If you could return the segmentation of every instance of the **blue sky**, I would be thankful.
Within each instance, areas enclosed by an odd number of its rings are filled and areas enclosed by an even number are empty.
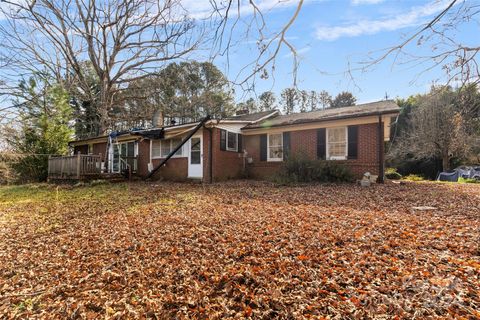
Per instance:
[[[297,76],[297,85],[299,89],[320,91],[325,89],[333,96],[342,91],[350,91],[356,96],[359,103],[384,99],[386,93],[390,98],[403,97],[428,91],[433,82],[443,83],[447,80],[440,67],[424,72],[426,65],[404,64],[394,64],[392,56],[364,73],[358,71],[362,62],[368,61],[370,52],[379,54],[380,50],[399,44],[405,37],[412,34],[447,6],[452,0],[304,0],[305,2],[297,19],[285,36],[296,49],[300,60]],[[257,56],[258,50],[255,43],[256,37],[255,33],[246,35],[246,25],[253,17],[248,0],[240,0],[242,17],[232,38],[239,42],[230,50],[229,63],[223,57],[217,57],[214,61],[231,80],[244,78],[238,72]],[[289,50],[284,45],[276,58],[274,72],[266,81],[256,77],[255,93],[245,92],[239,87],[235,88],[237,101],[241,101],[267,90],[273,90],[279,98],[280,90],[293,85],[292,69],[293,59]],[[265,31],[267,38],[284,26],[293,14],[299,0],[255,0],[256,4],[262,9],[268,30]],[[211,2],[207,0],[182,0],[182,5],[191,16],[203,21],[211,12]],[[466,23],[452,36],[464,43],[472,43],[477,46],[478,25],[474,23]],[[429,55],[432,49],[428,46],[417,46],[413,43],[409,48],[409,53]],[[205,60],[210,58],[211,52],[208,47],[196,52],[190,58]],[[350,69],[355,71],[350,75],[346,72]],[[464,0],[478,3],[480,0]]]
[[[425,67],[412,64],[394,64],[391,57],[365,73],[353,72],[353,80],[345,73],[350,67],[354,69],[360,67],[360,62],[368,60],[369,54],[389,47],[399,43],[404,37],[413,33],[431,18],[445,8],[448,1],[394,0],[306,0],[299,17],[286,36],[298,51],[300,58],[300,66],[298,72],[298,88],[309,90],[326,90],[333,95],[345,90],[353,92],[359,103],[383,99],[386,92],[390,98],[406,97],[412,94],[427,92],[433,82],[441,83],[445,81],[443,70],[437,68],[421,74]],[[292,58],[288,50],[284,47],[276,60],[275,81],[256,79],[256,94],[266,90],[272,90],[278,95],[281,90],[292,85]],[[255,47],[250,40],[232,50],[227,74],[231,80],[236,77],[240,67],[245,65],[256,53]],[[291,1],[289,5],[264,11],[270,30],[275,30],[286,23],[294,11],[295,2]],[[478,26],[470,26],[459,31],[455,36],[474,41]],[[428,55],[430,47],[418,47],[413,43],[409,52]],[[225,71],[225,62],[220,59],[215,62]],[[237,99],[249,98],[240,95],[241,90],[237,90]]]

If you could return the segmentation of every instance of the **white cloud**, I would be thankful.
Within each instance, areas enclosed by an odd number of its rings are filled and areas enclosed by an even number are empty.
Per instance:
[[[201,19],[210,18],[213,11],[212,3],[210,1],[202,0],[182,0],[181,3],[187,14],[192,18]],[[298,5],[298,0],[259,0],[255,2],[256,7],[263,13],[265,13],[271,10],[292,7]],[[240,0],[238,5],[237,1],[233,1],[230,10],[230,15],[236,16],[239,10],[241,15],[252,14],[255,10],[248,0]],[[227,2],[217,2],[218,10],[223,14],[226,10],[226,6]]]
[[[351,1],[352,5],[364,5],[377,4],[385,1],[383,0],[353,0]]]
[[[301,57],[304,54],[311,50],[311,48],[310,46],[306,46],[306,47],[301,48],[297,50],[296,49],[296,54]],[[292,58],[294,53],[290,52],[289,53],[284,55],[283,57],[286,58]]]
[[[433,1],[423,6],[413,7],[407,12],[398,14],[391,17],[385,17],[375,20],[362,20],[350,25],[340,26],[324,26],[316,28],[316,35],[317,39],[322,40],[332,41],[342,37],[353,37],[367,34],[368,35],[375,34],[384,31],[392,31],[404,28],[418,25],[424,22],[424,18],[425,18],[444,10],[450,1],[448,0],[440,0],[438,1]]]

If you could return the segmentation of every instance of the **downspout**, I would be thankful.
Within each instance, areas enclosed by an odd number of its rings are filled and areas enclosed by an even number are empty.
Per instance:
[[[209,183],[213,183],[213,128],[206,128],[209,132]]]
[[[384,132],[383,127],[382,116],[383,115],[379,114],[378,119],[378,154],[379,164],[378,162],[379,168],[378,183],[384,183]]]

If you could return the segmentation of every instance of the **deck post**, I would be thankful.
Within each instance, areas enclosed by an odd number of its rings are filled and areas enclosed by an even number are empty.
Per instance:
[[[76,164],[77,162],[76,173],[77,179],[80,179],[80,174],[81,160],[81,156],[79,151],[77,154]]]

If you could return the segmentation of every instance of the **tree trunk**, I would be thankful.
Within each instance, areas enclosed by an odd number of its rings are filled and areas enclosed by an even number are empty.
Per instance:
[[[450,158],[448,154],[449,153],[442,155],[442,167],[443,171],[451,170],[450,169]]]
[[[99,118],[100,126],[99,130],[101,135],[106,134],[107,131],[109,127],[109,118],[108,120],[109,115],[108,111],[109,109],[109,101],[110,103],[109,95],[108,80],[104,75],[102,80],[102,78],[101,77],[100,99],[100,104],[98,110],[97,109],[100,119]]]

